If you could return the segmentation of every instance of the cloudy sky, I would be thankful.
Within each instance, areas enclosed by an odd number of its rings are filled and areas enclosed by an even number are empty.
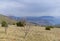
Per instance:
[[[0,0],[0,14],[8,15],[21,16],[60,16],[60,0]]]

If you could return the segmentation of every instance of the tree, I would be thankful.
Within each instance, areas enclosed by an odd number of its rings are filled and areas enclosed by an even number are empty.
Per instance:
[[[20,27],[24,27],[24,34],[25,32],[24,39],[26,37],[30,29],[30,24],[25,20],[27,19],[23,18],[18,22],[15,24]]]
[[[46,26],[45,30],[46,28],[46,30],[50,30],[50,29],[55,27],[51,26]]]
[[[24,27],[24,23],[20,21],[15,24],[19,27]]]
[[[6,21],[2,21],[1,26],[4,27],[5,27],[5,33],[7,33],[7,29],[8,25]]]
[[[25,28],[24,26],[24,31],[25,35],[24,37],[25,39],[30,30],[30,25],[28,24],[26,24]]]
[[[50,30],[50,27],[46,27],[45,30]]]

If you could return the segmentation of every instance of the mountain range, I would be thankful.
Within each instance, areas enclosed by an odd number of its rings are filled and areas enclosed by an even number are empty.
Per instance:
[[[0,23],[3,21],[5,21],[11,24],[13,23],[17,23],[15,22],[22,20],[20,19],[24,19],[29,23],[41,25],[60,25],[60,17],[47,16],[34,17],[21,17],[11,16],[1,15],[0,13]]]
[[[55,25],[60,24],[60,17],[57,18],[52,16],[46,16],[34,17],[19,17],[13,16],[9,16],[11,19],[18,20],[18,21],[22,19],[23,18],[28,22],[29,22],[41,25]]]

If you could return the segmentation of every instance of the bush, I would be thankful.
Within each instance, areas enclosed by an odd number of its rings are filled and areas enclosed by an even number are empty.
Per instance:
[[[47,30],[50,30],[50,28],[48,27],[44,28]]]
[[[20,27],[24,27],[24,23],[20,21],[15,24]]]
[[[45,30],[46,28],[46,30],[50,30],[50,29],[55,27],[51,26],[46,26]]]
[[[52,26],[48,26],[44,29],[47,30],[51,30],[49,29],[54,28]]]
[[[4,27],[8,27],[8,26],[7,22],[3,21],[2,20],[1,26]]]

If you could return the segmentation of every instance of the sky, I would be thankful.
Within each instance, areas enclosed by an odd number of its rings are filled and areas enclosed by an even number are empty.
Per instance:
[[[0,14],[8,15],[15,16],[60,16],[60,0],[0,0]]]

